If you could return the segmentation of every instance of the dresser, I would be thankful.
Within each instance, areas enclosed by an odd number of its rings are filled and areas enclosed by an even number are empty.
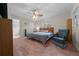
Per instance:
[[[0,56],[12,56],[13,54],[13,38],[12,35],[13,37],[12,32],[12,20],[1,18],[0,19]]]

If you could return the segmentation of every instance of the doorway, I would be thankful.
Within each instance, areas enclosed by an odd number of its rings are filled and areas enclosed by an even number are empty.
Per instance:
[[[13,21],[13,38],[17,38],[20,37],[20,20],[15,19],[11,20]]]

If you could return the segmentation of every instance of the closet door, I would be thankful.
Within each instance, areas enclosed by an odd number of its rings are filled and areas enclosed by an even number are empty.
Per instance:
[[[72,42],[72,18],[68,18],[67,21],[67,29],[69,30],[68,41],[71,42]]]
[[[13,42],[12,39],[13,41],[12,36],[12,20],[10,20],[6,19],[8,20],[0,18],[0,56],[12,56],[13,54]]]

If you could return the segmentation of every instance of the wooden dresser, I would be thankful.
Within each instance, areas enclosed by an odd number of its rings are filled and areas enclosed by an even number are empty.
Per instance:
[[[13,38],[12,35],[13,37],[12,32],[12,20],[0,18],[0,56],[12,56],[13,54]]]

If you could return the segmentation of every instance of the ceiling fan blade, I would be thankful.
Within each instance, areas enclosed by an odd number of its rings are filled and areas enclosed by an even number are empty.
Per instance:
[[[23,10],[26,12],[32,13],[34,12],[27,10]]]

